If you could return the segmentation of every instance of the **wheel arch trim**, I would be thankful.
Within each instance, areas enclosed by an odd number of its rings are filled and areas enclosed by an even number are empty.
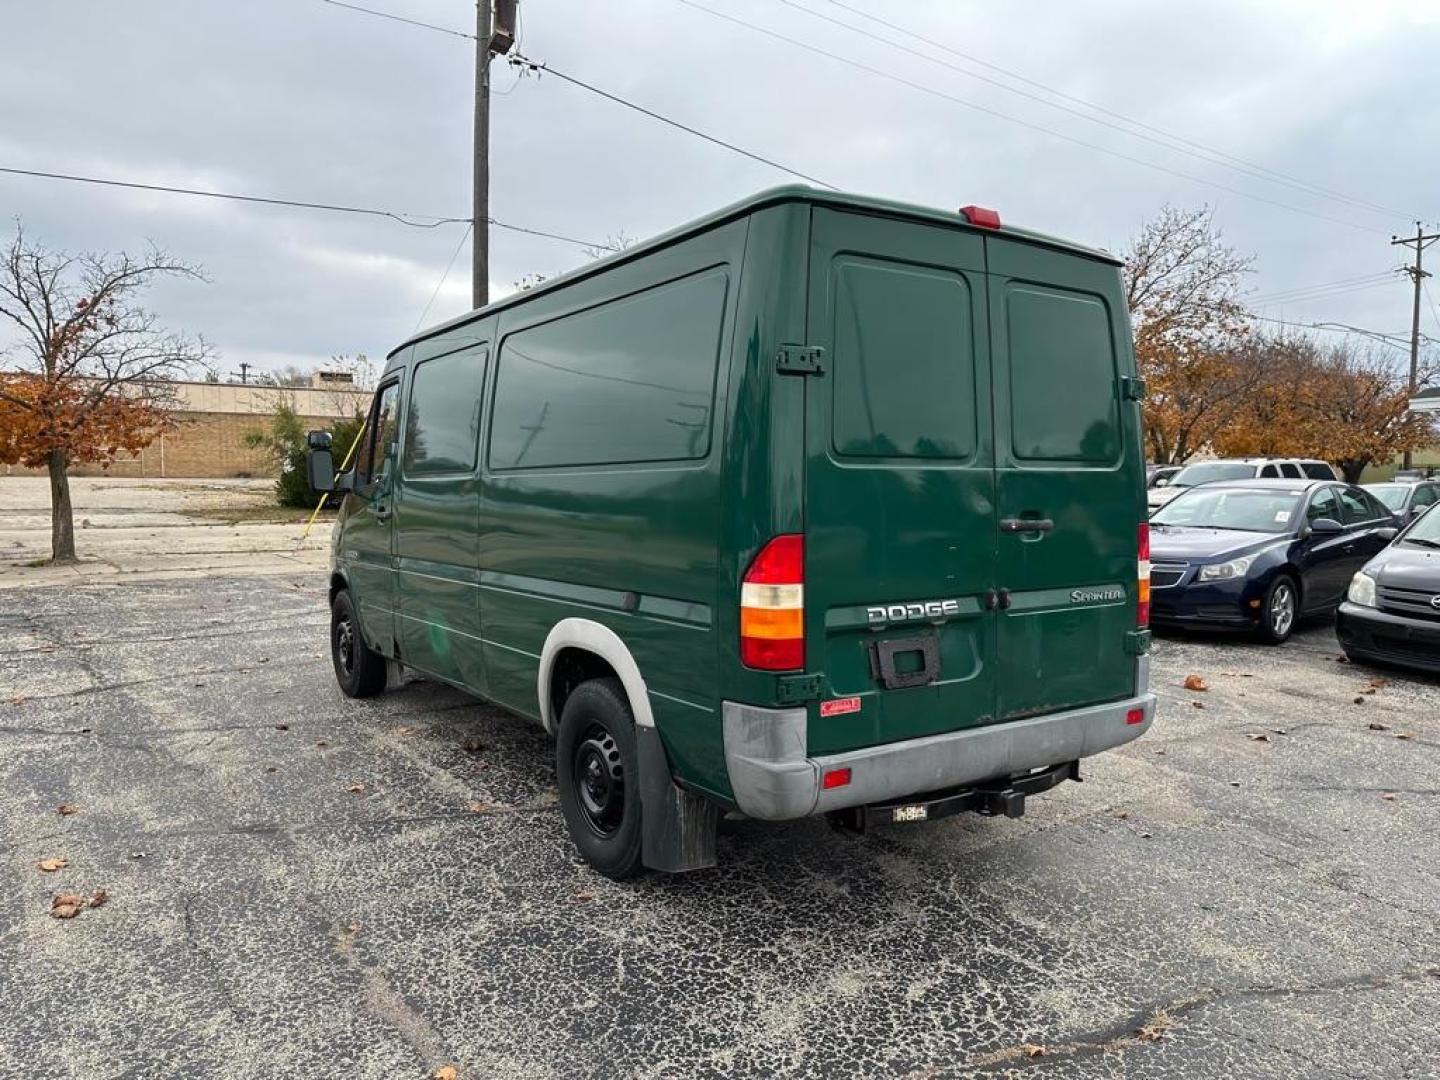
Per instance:
[[[567,648],[576,648],[590,652],[604,660],[614,669],[625,689],[637,726],[653,728],[655,723],[646,685],[637,664],[625,643],[613,630],[594,620],[573,617],[561,620],[552,627],[543,646],[537,676],[537,693],[541,722],[547,732],[554,734],[559,724],[551,706],[550,684],[555,661],[561,651]]]

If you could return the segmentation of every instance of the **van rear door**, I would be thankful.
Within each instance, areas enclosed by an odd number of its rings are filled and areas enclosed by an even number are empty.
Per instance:
[[[999,520],[997,582],[1003,591],[998,623],[997,718],[1005,720],[1122,698],[1135,691],[1135,662],[1125,640],[1136,627],[1138,527],[1143,518],[1143,489],[1138,410],[1123,391],[1134,368],[1118,270],[1114,265],[996,236],[987,239],[994,397],[997,516]]]
[[[807,670],[826,673],[825,698],[809,724],[809,752],[826,753],[987,723],[995,717],[995,613],[986,602],[996,575],[995,489],[983,239],[978,233],[818,208],[813,209],[806,344],[823,348],[824,375],[806,379],[805,605]]]

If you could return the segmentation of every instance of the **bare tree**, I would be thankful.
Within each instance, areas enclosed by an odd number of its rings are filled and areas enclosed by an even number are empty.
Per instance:
[[[207,363],[212,352],[203,340],[161,328],[157,317],[138,304],[138,295],[159,276],[204,280],[199,269],[153,247],[138,258],[125,253],[71,254],[51,251],[27,240],[19,224],[0,266],[0,318],[15,330],[15,339],[0,356],[0,462],[47,468],[50,482],[53,561],[66,563],[76,558],[68,471],[73,463],[109,462],[122,452],[137,453],[169,427],[174,388],[167,382]]]
[[[1182,210],[1166,206],[1157,217],[1145,223],[1125,253],[1123,274],[1129,310],[1134,324],[1137,365],[1148,386],[1144,414],[1150,457],[1160,463],[1181,463],[1208,444],[1227,425],[1263,379],[1264,369],[1249,362],[1245,346],[1251,323],[1240,297],[1240,287],[1254,260],[1226,245],[1208,208]]]

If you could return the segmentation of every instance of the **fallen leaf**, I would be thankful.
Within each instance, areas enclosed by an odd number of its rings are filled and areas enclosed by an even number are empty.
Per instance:
[[[37,865],[40,870],[44,872],[54,872],[68,867],[68,860],[60,857],[42,859]]]
[[[1165,755],[1167,751],[1163,748],[1156,748],[1153,752],[1157,755]]]
[[[1368,729],[1376,731],[1385,731],[1389,730],[1389,725],[1376,721],[1368,723]]]
[[[16,695],[9,698],[8,701],[9,705],[18,706],[22,705],[28,700],[24,695]]]
[[[1229,786],[1237,788],[1241,786],[1241,782],[1233,780],[1229,782]]]
[[[63,816],[69,816],[79,812],[80,807],[76,804],[68,803],[62,803],[57,808],[57,812]]]
[[[55,894],[52,900],[51,916],[60,919],[70,919],[78,915],[85,902],[82,896],[66,893]]]
[[[266,766],[264,771],[267,773],[274,773],[278,771],[278,767],[273,765],[269,765],[271,766]]]
[[[289,730],[289,725],[286,723],[278,723],[274,725],[275,729],[283,732]]]
[[[346,790],[352,794],[361,795],[365,793],[366,789],[364,782],[356,782],[349,785]]]
[[[1348,656],[1344,655],[1339,655],[1334,658],[1335,662],[1338,663],[1345,664],[1350,662]]]
[[[1358,696],[1353,699],[1353,703],[1357,705],[1364,705],[1364,697]]]
[[[490,805],[484,802],[477,801],[470,803],[468,808],[472,813],[481,814],[489,813],[492,809]]]
[[[1143,831],[1139,833],[1140,838],[1145,838],[1147,839],[1152,837],[1151,833],[1147,831]]]
[[[1396,801],[1397,797],[1397,793],[1393,792],[1382,792],[1380,797],[1384,800],[1389,801]]]
[[[1414,738],[1413,734],[1404,732],[1396,733],[1394,737],[1401,740],[1410,740]]]
[[[465,740],[462,748],[467,752],[473,753],[482,751],[487,748],[484,743],[475,739]]]
[[[1114,817],[1120,820],[1125,820],[1129,818],[1129,810],[1120,810],[1114,813]]]
[[[1247,733],[1246,738],[1251,741],[1262,742],[1270,742],[1271,740],[1269,735],[1262,733]]]
[[[93,909],[101,907],[108,902],[108,893],[103,888],[95,891],[88,902],[88,906]]]
[[[1194,708],[1202,709],[1206,709],[1204,702],[1197,700],[1191,702]]]
[[[594,893],[584,892],[581,892],[574,894],[574,900],[578,902],[588,902],[595,899]]]
[[[1368,681],[1368,687],[1372,690],[1377,690],[1387,685],[1388,680],[1381,678],[1374,678]]]
[[[1183,685],[1186,690],[1197,692],[1204,692],[1208,690],[1208,686],[1204,679],[1198,675],[1192,674],[1186,676]]]
[[[436,1070],[432,1075],[432,1080],[458,1080],[458,1071],[454,1065],[447,1064]]]
[[[317,748],[323,749],[328,748],[330,744],[325,740],[320,740],[315,743]]]
[[[261,656],[258,661],[260,663],[268,663],[270,659],[268,656]]]
[[[1045,1055],[1047,1051],[1043,1045],[1027,1043],[1022,1046],[1022,1050],[1028,1058],[1037,1058]]]

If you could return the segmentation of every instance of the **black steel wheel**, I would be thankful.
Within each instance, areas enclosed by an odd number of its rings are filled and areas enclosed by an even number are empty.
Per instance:
[[[332,660],[338,684],[346,695],[352,697],[369,697],[380,693],[386,686],[386,664],[383,656],[368,647],[363,638],[354,605],[347,590],[341,589],[332,601],[331,624]]]
[[[622,686],[617,679],[596,679],[580,684],[566,700],[559,724],[556,761],[561,806],[571,838],[587,862],[601,874],[617,880],[633,876],[641,870],[641,817],[634,718]]]

